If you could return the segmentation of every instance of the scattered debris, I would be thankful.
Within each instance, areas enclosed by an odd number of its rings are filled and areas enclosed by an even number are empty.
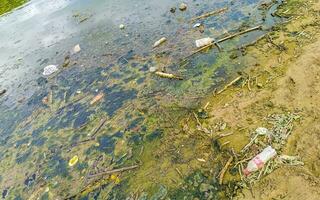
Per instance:
[[[71,56],[67,55],[64,60],[64,62],[62,66],[65,67],[67,67],[70,63],[70,57]]]
[[[224,176],[232,161],[233,161],[233,157],[231,156],[228,160],[223,169],[221,170],[219,178],[219,184],[222,185]]]
[[[100,101],[104,96],[104,94],[102,93],[100,93],[97,95],[91,100],[90,105],[92,105]]]
[[[159,46],[168,40],[164,37],[162,37],[162,38],[155,42],[153,46],[153,48],[155,48]]]
[[[228,84],[224,86],[225,87],[216,93],[217,95],[222,93],[223,92],[231,86],[238,82],[238,81],[242,79],[242,76],[239,76],[236,78]]]
[[[92,15],[93,14],[88,14],[82,13],[84,14],[78,13],[74,14],[73,17],[77,20],[79,24],[89,19]]]
[[[181,11],[185,11],[187,8],[187,4],[185,3],[181,3],[179,6],[179,10]]]
[[[251,173],[256,171],[262,168],[270,159],[274,158],[277,154],[275,148],[274,150],[271,146],[267,146],[262,152],[257,155],[252,159],[248,162],[247,169],[246,167],[243,171],[243,173],[247,176]]]
[[[96,137],[95,136],[104,125],[107,121],[107,118],[103,118],[105,119],[101,119],[99,124],[96,129],[93,130],[92,134],[90,133],[87,135],[90,136],[92,138]]]
[[[254,131],[258,134],[256,135],[270,135],[270,131],[266,128],[264,127],[259,127]]]
[[[212,11],[196,17],[192,18],[191,21],[193,21],[209,17],[215,15],[222,13],[228,10],[228,9],[226,6],[225,8],[217,9],[219,10]]]
[[[258,127],[255,131],[256,134],[250,141],[241,151],[242,152],[246,151],[253,143],[255,143],[256,140],[258,136],[268,136],[270,139],[271,135],[271,132],[266,128],[262,127]]]
[[[217,43],[219,43],[230,39],[243,34],[253,31],[257,30],[262,29],[262,26],[260,25],[256,26],[245,30],[243,31],[241,31],[237,33],[230,35],[217,41]]]
[[[150,66],[149,71],[152,73],[156,72],[158,68],[154,66],[152,67],[151,68]]]
[[[285,155],[281,155],[277,157],[277,161],[279,164],[286,165],[295,166],[300,165],[304,165],[304,163],[302,162],[300,157],[298,156],[291,156]]]
[[[176,11],[176,7],[172,7],[171,9],[170,7],[170,12],[173,13],[177,12]]]
[[[206,160],[202,158],[198,158],[196,159],[200,162],[206,162]]]
[[[74,156],[74,157],[70,159],[68,164],[69,164],[70,167],[74,166],[78,161],[79,160],[78,156]]]
[[[299,160],[299,157],[282,155],[283,156],[277,156],[276,159],[271,160],[271,158],[275,157],[276,152],[281,153],[282,148],[285,144],[288,137],[291,133],[293,128],[293,121],[299,119],[298,115],[290,113],[285,114],[272,114],[267,117],[268,122],[274,126],[270,130],[263,127],[260,127],[256,129],[250,141],[241,151],[242,160],[238,161],[235,166],[239,165],[238,170],[242,181],[240,185],[244,187],[251,187],[252,184],[257,181],[262,177],[273,172],[274,170],[282,165],[301,165],[304,163]],[[250,160],[248,164],[248,168],[244,170],[242,163],[247,161]],[[258,156],[255,155],[257,150],[261,152]],[[246,176],[242,176],[244,172]]]
[[[199,39],[195,41],[196,47],[200,48],[208,45],[212,44],[213,40],[213,39],[208,37],[206,38]]]
[[[48,104],[49,100],[48,96],[46,96],[42,99],[42,103],[46,105]]]
[[[156,73],[155,71],[155,74],[163,78],[175,79],[182,80],[183,80],[183,78],[175,75],[173,74],[166,73],[157,71]]]
[[[48,76],[58,71],[58,67],[55,65],[49,65],[45,67],[43,71],[43,75],[46,76]]]
[[[77,53],[81,51],[80,45],[78,43],[73,49],[73,53]]]
[[[120,29],[124,29],[125,27],[125,25],[124,24],[120,24],[119,27]]]
[[[197,23],[193,25],[193,28],[197,28],[201,26],[203,24],[199,23]]]
[[[117,169],[110,170],[97,173],[97,174],[88,175],[89,178],[93,178],[94,177],[106,175],[111,174],[117,173],[129,170],[134,169],[139,167],[139,165],[132,165],[134,166],[125,167]]]
[[[6,89],[2,89],[1,91],[0,89],[0,96],[4,95],[7,91]]]

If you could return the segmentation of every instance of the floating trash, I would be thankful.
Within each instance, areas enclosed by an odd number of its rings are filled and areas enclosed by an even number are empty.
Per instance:
[[[73,53],[77,53],[81,51],[80,45],[78,43],[73,49]]]
[[[45,67],[43,71],[43,75],[46,76],[48,76],[58,71],[58,67],[55,65],[49,65]]]
[[[120,24],[119,27],[120,29],[124,29],[125,27],[125,25],[124,24]]]
[[[153,48],[155,48],[159,46],[168,40],[164,37],[162,37],[162,38],[155,42],[153,46]]]
[[[69,164],[70,167],[74,166],[78,161],[79,160],[78,156],[74,156],[74,157],[70,159],[68,164]]]
[[[197,28],[201,26],[201,23],[197,23],[193,25],[193,28]]]
[[[206,38],[199,39],[195,41],[196,47],[200,48],[201,47],[211,44],[213,41],[213,39],[208,37]]]
[[[100,93],[94,97],[90,103],[90,105],[92,105],[100,101],[104,96],[104,94],[102,93]]]

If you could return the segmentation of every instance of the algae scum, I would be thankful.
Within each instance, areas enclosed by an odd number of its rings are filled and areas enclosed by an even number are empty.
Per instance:
[[[233,182],[221,187],[210,171],[216,175],[222,167],[210,168],[196,160],[196,152],[204,147],[215,153],[217,159],[224,157],[211,142],[200,137],[191,135],[187,136],[180,126],[181,121],[192,124],[188,119],[191,113],[196,110],[204,97],[222,85],[244,67],[245,46],[255,41],[281,20],[272,16],[280,2],[240,1],[186,1],[188,7],[186,11],[176,9],[174,13],[170,12],[170,7],[178,7],[180,2],[167,0],[160,3],[156,1],[94,1],[89,3],[85,1],[49,1],[34,0],[21,9],[0,18],[1,31],[0,47],[2,51],[0,56],[1,86],[8,91],[1,97],[0,114],[0,175],[0,186],[3,198],[14,199],[80,199],[195,199],[217,199],[232,195]],[[217,40],[229,35],[260,24],[263,28],[221,43],[223,52],[215,48],[204,53],[196,54],[186,59],[195,49],[194,40],[206,37],[213,37]],[[189,22],[193,17],[222,8],[227,8],[225,12],[197,21],[202,23],[204,28],[193,28],[194,22]],[[149,71],[151,67],[183,77],[183,80],[173,80],[159,77]],[[49,77],[42,77],[42,69],[49,64],[59,65],[59,72]],[[169,40],[159,47],[152,50],[153,42],[164,36]],[[72,54],[72,47],[79,43],[82,51]],[[125,24],[125,29],[119,29],[119,24]],[[199,112],[199,117],[207,117]],[[131,169],[125,169],[131,166],[138,166]]]

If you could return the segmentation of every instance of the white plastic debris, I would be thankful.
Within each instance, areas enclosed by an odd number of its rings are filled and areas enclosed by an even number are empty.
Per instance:
[[[271,159],[277,155],[275,148],[274,150],[271,146],[267,146],[262,152],[257,155],[251,160],[248,163],[247,168],[243,170],[243,173],[247,176],[251,173],[256,171],[262,168],[265,164],[267,162]]]
[[[125,25],[124,24],[120,24],[119,27],[120,29],[124,29],[125,27]]]
[[[151,67],[150,66],[149,71],[152,73],[157,71],[157,67],[153,67],[155,66]]]
[[[78,43],[73,49],[73,53],[77,53],[81,51],[80,45]]]
[[[270,133],[268,129],[264,127],[259,127],[255,130],[256,134],[261,135],[269,135]]]
[[[43,74],[44,76],[48,76],[56,72],[57,70],[58,72],[58,69],[56,65],[50,65],[46,66],[43,70]]]
[[[153,46],[153,48],[160,46],[161,44],[167,41],[168,40],[164,37],[162,37],[162,38],[155,42]]]
[[[198,23],[194,24],[193,28],[196,28],[201,26],[201,23]]]
[[[200,48],[201,47],[211,44],[213,41],[213,39],[208,37],[206,38],[199,39],[195,41],[196,45],[196,47]]]

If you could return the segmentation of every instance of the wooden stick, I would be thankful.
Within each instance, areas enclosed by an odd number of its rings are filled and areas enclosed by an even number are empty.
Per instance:
[[[218,138],[216,139],[218,139],[229,136],[235,133],[232,132],[231,133],[223,134],[218,135]]]
[[[227,40],[231,39],[237,36],[250,32],[256,30],[261,29],[262,27],[260,24],[259,26],[253,27],[237,33],[230,35],[217,41],[217,43],[223,42]]]
[[[223,8],[209,12],[199,16],[193,18],[189,21],[193,22],[193,21],[205,18],[215,15],[225,12],[227,9],[228,11],[228,7],[225,7]]]
[[[183,175],[179,169],[177,168],[175,168],[175,169],[181,178],[183,179]]]
[[[134,166],[125,167],[117,169],[110,170],[94,174],[88,176],[88,178],[91,178],[104,175],[108,175],[109,174],[121,172],[137,168],[140,166],[138,165],[132,165]]]
[[[216,93],[217,95],[222,93],[223,92],[238,81],[243,77],[241,76],[239,76],[236,78],[228,84],[224,86],[225,87]]]
[[[232,155],[228,160],[226,164],[220,173],[219,180],[219,184],[222,185],[223,181],[223,180],[225,173],[233,160],[233,159]]]
[[[193,52],[189,55],[184,58],[184,60],[202,51],[215,45],[219,48],[218,46],[220,42],[224,42],[225,41],[233,38],[240,35],[253,31],[259,29],[260,29],[263,27],[260,25],[252,28],[250,28],[249,29],[233,34],[228,36],[224,38],[220,39],[216,41],[214,41],[214,43],[209,44],[200,48]]]
[[[177,75],[161,72],[157,71],[159,72],[155,72],[155,74],[159,76],[159,77],[173,79],[183,80],[183,78],[181,77],[175,76]]]
[[[92,138],[96,137],[95,136],[104,125],[106,123],[107,119],[108,118],[103,118],[105,119],[100,120],[100,122],[96,129],[95,128],[92,134],[91,137]]]

